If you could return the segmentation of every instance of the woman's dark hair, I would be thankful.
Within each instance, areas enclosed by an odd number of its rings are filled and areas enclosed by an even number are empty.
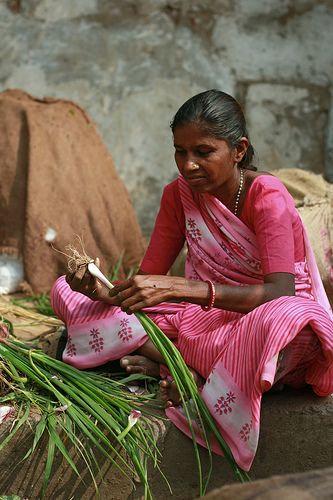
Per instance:
[[[230,147],[235,147],[239,144],[241,137],[246,137],[249,141],[249,146],[239,166],[244,168],[257,170],[251,165],[254,154],[254,150],[249,138],[244,115],[240,106],[233,97],[221,91],[213,89],[203,92],[192,97],[183,104],[176,113],[170,125],[173,133],[177,127],[183,126],[189,123],[195,123],[204,131],[218,139],[222,139],[228,142]]]

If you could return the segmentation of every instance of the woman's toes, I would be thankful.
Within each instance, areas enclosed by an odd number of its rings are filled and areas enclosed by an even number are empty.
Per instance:
[[[176,384],[174,380],[164,379],[160,381],[160,392],[159,390],[161,400],[165,401],[165,405],[167,408],[173,406],[177,406],[181,404],[182,400]],[[204,383],[204,379],[197,373],[191,369],[191,373],[196,384],[199,388]],[[187,399],[185,395],[185,399]]]
[[[159,384],[160,386],[163,390],[167,390],[170,385],[170,382],[166,379],[162,379]]]
[[[160,388],[159,393],[160,393],[160,397],[163,401],[167,401],[169,397],[169,387],[170,383],[166,380],[164,379],[162,380],[161,380],[159,384]]]
[[[172,381],[170,385],[169,392],[169,402],[173,403],[170,405],[172,406],[179,406],[177,405],[181,404],[181,398],[176,384],[175,381]]]
[[[140,365],[139,360],[137,360],[135,356],[129,356],[120,359],[120,366],[130,373],[142,373],[144,368]]]
[[[146,369],[144,367],[133,365],[129,365],[126,367],[126,371],[129,373],[133,373],[144,374],[146,373]]]
[[[126,368],[129,364],[129,359],[124,357],[125,358],[121,358],[120,361],[120,365],[122,368]]]
[[[136,373],[143,374],[155,377],[159,377],[159,364],[155,362],[144,356],[136,355],[128,356],[120,359],[120,366],[125,369],[129,373]]]
[[[164,401],[165,401],[165,407],[169,407],[181,404],[180,403],[180,398],[178,390],[176,385],[174,381],[168,381],[167,379],[163,379],[160,383],[160,399]]]

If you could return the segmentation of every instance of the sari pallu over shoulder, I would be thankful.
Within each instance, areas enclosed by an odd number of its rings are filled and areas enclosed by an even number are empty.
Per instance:
[[[178,179],[179,190],[185,216],[186,237],[188,252],[186,263],[186,277],[201,280],[210,279],[219,283],[242,286],[243,285],[258,284],[263,282],[263,274],[261,268],[260,257],[257,246],[256,237],[252,230],[230,211],[214,196],[207,194],[193,193],[181,175]],[[333,320],[332,310],[322,283],[318,269],[305,227],[302,221],[306,261],[295,263],[295,280],[296,294],[315,300],[325,308]]]
[[[188,257],[186,263],[186,275],[189,279],[193,273],[200,279],[214,279],[218,282],[234,285],[247,284],[257,284],[263,281],[260,260],[257,249],[255,236],[251,230],[228,210],[217,198],[208,194],[193,193],[181,175],[178,180],[179,191],[185,217],[186,238],[188,249]]]

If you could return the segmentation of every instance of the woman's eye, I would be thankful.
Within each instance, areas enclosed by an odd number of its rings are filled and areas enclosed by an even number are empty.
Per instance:
[[[210,153],[210,151],[197,151],[197,155],[201,157],[207,157]]]
[[[185,151],[183,150],[175,149],[175,154],[180,155],[184,155],[185,153]]]

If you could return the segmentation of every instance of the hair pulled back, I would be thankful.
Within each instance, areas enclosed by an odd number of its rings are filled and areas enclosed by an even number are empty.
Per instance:
[[[195,123],[204,131],[218,139],[222,139],[228,142],[229,146],[233,148],[238,146],[242,137],[246,137],[249,141],[249,145],[246,153],[239,164],[240,167],[250,169],[257,169],[251,165],[254,155],[254,150],[249,138],[244,115],[240,106],[234,98],[226,93],[213,89],[198,94],[187,100],[179,109],[176,113],[170,125],[173,133],[177,127],[183,126],[189,123]]]

